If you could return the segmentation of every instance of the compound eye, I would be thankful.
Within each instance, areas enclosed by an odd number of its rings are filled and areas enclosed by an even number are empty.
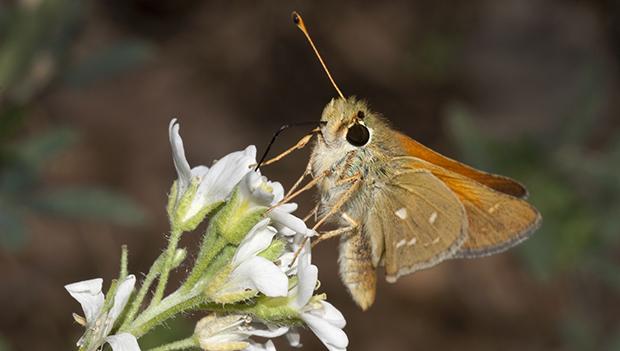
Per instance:
[[[354,146],[359,147],[366,145],[370,138],[370,134],[367,128],[361,124],[357,123],[348,128],[346,138],[349,143]]]
[[[358,111],[357,114],[357,118],[361,120],[364,119],[365,115],[363,111]]]

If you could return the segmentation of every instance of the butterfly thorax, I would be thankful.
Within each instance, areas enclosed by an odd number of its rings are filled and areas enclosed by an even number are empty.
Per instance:
[[[370,111],[363,102],[351,98],[347,100],[334,100],[327,105],[322,116],[322,121],[326,122],[323,126],[314,146],[311,158],[312,174],[316,177],[326,174],[318,183],[318,188],[320,196],[321,213],[327,213],[332,207],[352,186],[356,187],[350,194],[340,212],[357,221],[363,218],[376,188],[390,176],[391,171],[387,165],[389,160],[401,151],[395,149],[394,143],[385,138],[389,128],[381,118]],[[347,141],[346,135],[347,129],[354,123],[361,123],[366,126],[370,134],[369,142],[362,146],[356,146]],[[334,216],[332,222],[344,225],[342,217]],[[359,111],[363,111],[364,120],[353,120]]]

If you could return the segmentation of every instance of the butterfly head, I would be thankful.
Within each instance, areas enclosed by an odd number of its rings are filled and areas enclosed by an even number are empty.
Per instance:
[[[321,133],[326,144],[330,147],[350,149],[363,147],[370,143],[372,136],[372,125],[375,118],[374,114],[368,108],[365,102],[352,97],[346,99],[338,98],[332,99],[324,109],[321,118]]]

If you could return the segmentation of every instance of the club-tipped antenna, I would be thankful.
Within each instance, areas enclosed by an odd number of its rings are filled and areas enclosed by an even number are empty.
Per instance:
[[[339,96],[343,99],[345,99],[343,94],[335,82],[330,72],[320,54],[314,43],[306,27],[302,17],[298,12],[294,11],[292,14],[292,19],[294,24],[302,31],[315,53],[330,81],[336,90]]]

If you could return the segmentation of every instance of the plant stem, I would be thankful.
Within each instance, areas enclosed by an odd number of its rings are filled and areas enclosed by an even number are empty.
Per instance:
[[[146,333],[157,325],[179,313],[187,311],[205,302],[205,298],[200,290],[193,291],[187,294],[182,293],[178,290],[159,302],[158,304],[148,308],[139,315],[132,323],[129,327],[124,330],[118,330],[121,332],[128,332],[138,338]]]
[[[161,301],[163,297],[169,275],[172,265],[175,252],[183,230],[173,229],[171,233],[167,249],[166,248],[165,255],[164,264],[161,270],[159,279],[158,284],[153,297],[149,305],[149,307],[157,305]]]
[[[151,349],[148,351],[164,351],[181,350],[188,349],[199,346],[198,342],[196,341],[194,337],[190,337],[185,339],[180,340]]]
[[[128,252],[127,247],[126,245],[122,245],[121,258],[121,265],[119,277],[119,281],[121,282],[127,277],[128,273]]]
[[[121,330],[126,329],[133,320],[137,313],[152,283],[159,273],[160,273],[165,257],[163,252],[155,261],[151,267],[147,275],[144,280],[140,289],[131,303],[131,304],[124,320],[120,328]]]
[[[201,250],[197,259],[194,267],[186,280],[182,285],[181,290],[186,291],[193,289],[196,284],[202,277],[204,273],[211,263],[213,259],[217,256],[228,243],[224,238],[217,235],[215,231],[208,231],[205,235],[205,237],[201,246]]]

